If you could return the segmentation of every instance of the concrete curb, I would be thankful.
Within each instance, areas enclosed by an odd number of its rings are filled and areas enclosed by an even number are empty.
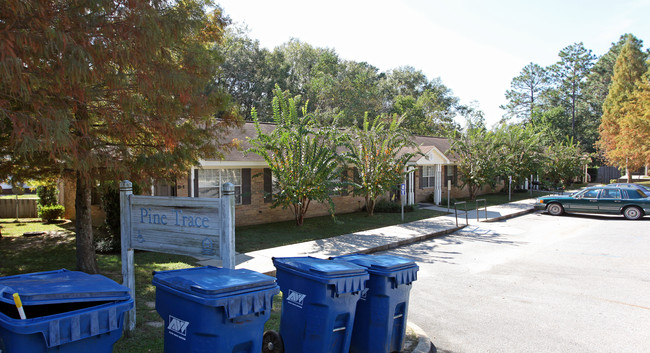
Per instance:
[[[506,219],[514,218],[523,215],[535,212],[536,211],[533,207],[532,209],[528,209],[510,214],[498,217],[492,218],[485,220],[480,221],[482,222],[494,222]]]
[[[420,327],[416,325],[411,322],[408,322],[407,325],[409,327],[413,330],[418,337],[418,343],[414,350],[410,353],[430,353],[432,350],[432,343],[430,339],[426,334]]]

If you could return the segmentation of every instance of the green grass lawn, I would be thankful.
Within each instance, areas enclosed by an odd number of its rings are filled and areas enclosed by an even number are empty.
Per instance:
[[[39,219],[19,219],[17,223],[13,218],[11,219],[0,219],[0,226],[3,236],[18,236],[28,232],[43,231],[47,232],[64,231],[68,230],[70,227],[70,221],[64,221],[53,223],[44,223]]]

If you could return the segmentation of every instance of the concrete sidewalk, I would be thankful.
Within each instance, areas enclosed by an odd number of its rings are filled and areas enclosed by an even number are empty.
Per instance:
[[[451,214],[412,222],[317,240],[255,251],[236,255],[236,267],[248,269],[267,274],[274,275],[275,269],[272,263],[272,257],[311,256],[321,258],[326,258],[356,253],[371,253],[390,249],[454,232],[466,226],[466,218],[468,224],[477,223],[477,215],[475,210],[467,211],[467,218],[464,211],[459,211],[457,220],[452,207]],[[530,199],[496,206],[487,207],[487,217],[484,208],[478,211],[479,221],[496,221],[532,212],[535,199]],[[221,266],[221,261],[210,259],[203,259],[198,262],[203,265]],[[421,208],[429,209],[447,212],[447,208],[431,205],[422,204]]]

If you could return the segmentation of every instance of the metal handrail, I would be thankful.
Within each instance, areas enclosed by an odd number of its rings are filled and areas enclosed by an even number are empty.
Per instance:
[[[466,218],[466,225],[468,225],[468,214],[467,210],[466,201],[460,201],[454,203],[455,214],[456,222],[456,227],[458,227],[458,218],[457,211],[458,213],[457,206],[458,205],[463,204],[465,205],[464,209]]]
[[[479,203],[481,200],[484,204],[485,215],[485,219],[487,222],[487,204],[486,199],[476,199],[476,213],[477,223],[479,220]]]

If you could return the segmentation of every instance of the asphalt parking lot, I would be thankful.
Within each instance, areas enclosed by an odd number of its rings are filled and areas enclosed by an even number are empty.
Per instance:
[[[650,352],[650,216],[638,221],[628,221],[620,217],[581,215],[555,217],[545,214],[536,213],[504,221],[472,225],[454,234],[400,248],[386,253],[413,258],[421,267],[411,295],[408,319],[425,330],[438,352]]]

